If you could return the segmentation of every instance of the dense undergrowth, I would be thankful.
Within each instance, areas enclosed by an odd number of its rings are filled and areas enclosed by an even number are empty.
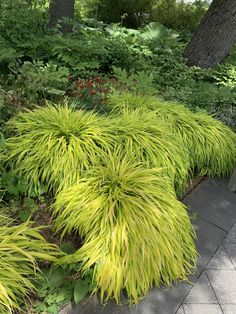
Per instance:
[[[183,52],[190,35],[206,8],[206,4],[192,6],[171,2],[172,14],[166,15],[165,1],[156,2],[157,10],[148,18],[142,15],[147,8],[139,0],[140,14],[131,19],[121,16],[121,23],[110,24],[87,18],[93,16],[93,9],[77,6],[77,17],[73,24],[73,33],[64,35],[60,31],[60,24],[54,29],[48,29],[46,2],[32,1],[30,7],[28,2],[13,0],[0,2],[0,196],[2,209],[0,215],[0,313],[12,313],[58,313],[58,308],[72,300],[78,303],[90,292],[99,292],[103,302],[113,297],[119,303],[121,291],[125,290],[130,303],[137,303],[153,285],[170,284],[175,280],[185,280],[194,268],[197,254],[194,243],[195,235],[186,207],[178,200],[184,195],[187,185],[197,176],[228,176],[236,165],[235,109],[236,99],[235,89],[236,77],[235,50],[231,52],[223,64],[214,69],[206,70],[186,66]],[[98,4],[104,7],[110,3],[102,0]],[[165,28],[159,21],[176,30]],[[105,21],[109,21],[108,16],[99,17]],[[27,306],[21,303],[28,297]],[[121,25],[133,26],[137,28],[125,28]]]

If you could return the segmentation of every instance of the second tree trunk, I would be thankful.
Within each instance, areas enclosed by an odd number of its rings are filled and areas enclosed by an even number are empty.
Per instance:
[[[213,0],[212,4],[201,22],[197,30],[190,41],[185,52],[185,54],[188,60],[188,64],[192,66],[198,66],[204,68],[213,67],[220,63],[226,57],[234,43],[236,42],[236,0]]]

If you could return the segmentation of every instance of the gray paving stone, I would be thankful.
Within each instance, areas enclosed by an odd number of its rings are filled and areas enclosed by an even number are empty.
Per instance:
[[[223,313],[226,314],[236,314],[236,305],[232,304],[227,304],[225,305],[221,305],[222,309],[223,309]]]
[[[196,231],[197,236],[197,240],[196,244],[199,255],[197,262],[197,268],[192,276],[190,276],[190,281],[195,282],[206,266],[209,262],[216,251],[220,244],[226,236],[226,232],[213,225],[200,217],[196,217],[198,218],[192,222]]]
[[[217,298],[220,304],[236,304],[236,271],[234,270],[206,270],[207,275],[210,281]]]
[[[221,314],[223,313],[219,305],[215,304],[185,304],[187,305],[183,305],[184,310],[185,314]]]
[[[229,231],[236,220],[236,194],[233,193],[223,188],[218,184],[217,185],[217,180],[211,180],[207,179],[197,186],[193,193],[189,194],[185,199],[184,202],[188,207],[199,215],[203,218],[207,220],[226,231]]]
[[[183,307],[181,306],[176,313],[177,314],[185,314],[184,311]]]
[[[221,245],[206,267],[206,269],[212,269],[210,270],[219,269],[234,269],[234,266],[231,260],[226,252],[224,247],[222,246]]]
[[[184,301],[184,304],[217,304],[218,302],[216,298],[208,278],[204,272],[193,286],[189,293]]]
[[[233,226],[226,237],[224,241],[224,243],[236,244],[236,224],[233,225]]]
[[[229,181],[228,185],[228,189],[233,192],[236,192],[236,168],[235,168]]]
[[[229,256],[235,268],[236,268],[236,244],[224,244],[225,249]]]
[[[57,313],[60,314],[72,314],[73,313],[73,309],[71,304],[69,304],[65,306]]]
[[[177,311],[186,295],[192,286],[183,282],[180,282],[173,288],[163,290],[157,289],[152,289],[146,297],[136,306],[130,307],[127,305],[118,305],[112,300],[108,302],[106,306],[101,305],[97,296],[95,296],[84,302],[78,305],[74,310],[72,314],[96,314],[100,313],[105,314],[173,314]]]
[[[219,246],[226,236],[226,233],[230,228],[233,222],[236,222],[236,209],[234,210],[236,202],[236,195],[228,191],[226,187],[227,181],[207,180],[197,187],[184,201],[184,203],[198,213],[197,219],[193,222],[197,235],[197,248],[199,252],[199,257],[197,263],[197,269],[190,279],[194,283],[209,262]],[[181,304],[191,289],[192,285],[182,282],[175,284],[173,288],[152,289],[144,299],[136,306],[130,307],[126,304],[122,305],[118,305],[111,299],[106,306],[101,305],[97,294],[85,300],[74,309],[72,314],[165,314],[196,314],[221,314],[222,312],[218,304],[186,304],[181,308]],[[213,297],[211,293],[205,298],[205,302],[213,302]],[[217,291],[217,282],[214,282],[216,287]]]

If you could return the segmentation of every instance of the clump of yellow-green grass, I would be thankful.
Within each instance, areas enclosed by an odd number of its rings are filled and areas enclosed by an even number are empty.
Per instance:
[[[112,124],[116,133],[116,140],[123,148],[127,152],[134,156],[138,162],[143,162],[148,167],[157,167],[162,168],[165,173],[171,180],[178,195],[183,193],[189,178],[190,163],[188,151],[183,144],[181,139],[171,133],[169,125],[164,121],[157,121],[155,112],[145,112],[141,109],[131,110],[126,108],[119,114],[112,113]]]
[[[112,143],[112,135],[110,131],[110,124],[106,124],[106,120],[99,117],[94,113],[83,111],[84,110],[74,111],[66,105],[57,106],[49,105],[46,107],[20,113],[8,123],[8,128],[13,132],[13,136],[7,138],[5,142],[6,152],[5,160],[9,161],[17,173],[27,179],[30,185],[37,191],[40,182],[44,184],[48,190],[58,191],[76,182],[83,171],[89,169],[97,160],[103,151],[111,147]]]
[[[236,134],[229,128],[219,121],[207,114],[200,112],[194,113],[181,104],[160,101],[156,97],[145,96],[129,93],[115,93],[110,96],[108,106],[115,112],[121,112],[129,108],[133,110],[143,110],[144,112],[151,111],[156,113],[157,123],[166,122],[172,134],[183,143],[189,154],[191,170],[195,175],[220,176],[225,176],[231,173],[236,163]]]
[[[31,279],[38,278],[39,274],[38,261],[49,261],[53,262],[56,260],[57,252],[57,247],[51,244],[47,243],[40,233],[40,227],[32,227],[32,224],[28,222],[21,224],[17,226],[13,226],[6,224],[8,220],[5,213],[1,214],[1,219],[5,218],[5,225],[2,223],[0,227],[0,314],[12,314],[16,310],[20,310],[23,302],[29,294],[36,291],[36,288]]]
[[[62,191],[57,195],[54,207],[55,225],[56,230],[62,230],[64,234],[76,231],[84,238],[84,244],[78,251],[59,260],[58,264],[75,263],[82,263],[82,269],[85,273],[89,268],[94,266],[95,272],[94,278],[96,285],[95,291],[100,290],[101,294],[101,299],[107,301],[111,296],[119,303],[121,290],[125,289],[131,303],[137,303],[140,298],[144,296],[153,285],[158,286],[162,284],[170,285],[174,279],[186,280],[195,264],[196,253],[194,241],[195,234],[184,205],[177,200],[171,184],[168,177],[163,177],[162,169],[148,168],[128,154],[124,154],[121,149],[117,149],[114,154],[109,154],[103,158],[103,162],[99,165],[90,169],[76,185]]]

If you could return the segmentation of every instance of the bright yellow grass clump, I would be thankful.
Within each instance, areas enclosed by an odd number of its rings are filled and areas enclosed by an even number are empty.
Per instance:
[[[186,279],[194,265],[196,254],[194,242],[194,232],[184,205],[175,199],[175,195],[167,177],[163,178],[162,171],[156,168],[147,169],[137,162],[127,154],[123,155],[119,149],[112,155],[104,156],[102,165],[93,168],[81,179],[79,183],[61,192],[57,196],[54,210],[56,229],[63,229],[65,234],[74,230],[78,231],[85,239],[82,247],[74,254],[61,259],[58,263],[82,262],[84,272],[95,264],[95,273],[96,289],[100,289],[102,301],[112,297],[119,301],[121,289],[126,289],[130,302],[138,302],[139,298],[146,294],[153,284],[157,286],[164,284],[170,285],[173,280]]]
[[[194,113],[182,105],[175,103],[163,102],[154,97],[135,95],[131,93],[115,93],[110,96],[109,105],[114,111],[119,112],[127,108],[134,110],[141,109],[147,112],[149,110],[156,113],[157,123],[164,122],[168,124],[169,129],[173,135],[183,143],[189,154],[191,166],[191,171],[196,175],[219,176],[224,176],[230,174],[235,166],[236,162],[236,135],[231,129],[212,117],[204,113]]]
[[[54,191],[56,199],[53,209],[55,220],[55,231],[61,230],[63,235],[76,231],[84,238],[83,246],[74,254],[62,258],[57,262],[61,264],[81,262],[83,271],[95,266],[96,290],[100,290],[102,301],[112,297],[119,301],[121,290],[125,289],[131,302],[137,302],[154,285],[166,284],[170,285],[173,280],[186,279],[195,263],[196,252],[194,242],[195,234],[184,205],[177,200],[175,192],[181,193],[188,179],[192,174],[215,176],[227,175],[235,166],[236,148],[236,136],[230,129],[208,115],[201,113],[194,113],[179,104],[161,102],[154,98],[127,93],[111,95],[108,105],[113,109],[111,114],[106,117],[100,117],[91,112],[74,111],[67,106],[56,107],[50,105],[44,108],[24,112],[16,116],[9,124],[14,135],[6,140],[6,159],[11,164],[17,173],[25,177],[36,189],[39,182],[44,183],[48,189]]]
[[[39,232],[41,228],[33,228],[31,224],[28,222],[17,226],[0,226],[0,314],[8,314],[13,313],[13,310],[20,309],[23,301],[29,293],[35,290],[35,287],[32,282],[32,279],[37,277],[39,271],[37,263],[38,260],[55,261],[57,247],[46,242]]]
[[[155,112],[145,112],[139,109],[131,110],[127,108],[120,114],[113,114],[113,119],[111,122],[117,135],[116,141],[124,147],[124,150],[134,156],[138,162],[144,162],[148,168],[154,167],[163,168],[163,173],[169,177],[173,183],[173,187],[179,195],[184,191],[189,175],[190,164],[188,151],[183,144],[181,139],[171,133],[169,125],[164,121],[157,121]]]
[[[19,114],[13,119],[8,124],[15,134],[6,140],[7,160],[14,163],[14,167],[19,175],[23,176],[37,189],[39,182],[44,183],[48,189],[59,190],[76,182],[81,173],[93,165],[101,155],[103,151],[110,148],[112,140],[112,135],[109,131],[110,125],[104,125],[107,120],[99,118],[96,114],[83,111],[74,111],[67,106],[55,106],[49,105],[45,108],[40,108],[33,111],[27,111]]]

